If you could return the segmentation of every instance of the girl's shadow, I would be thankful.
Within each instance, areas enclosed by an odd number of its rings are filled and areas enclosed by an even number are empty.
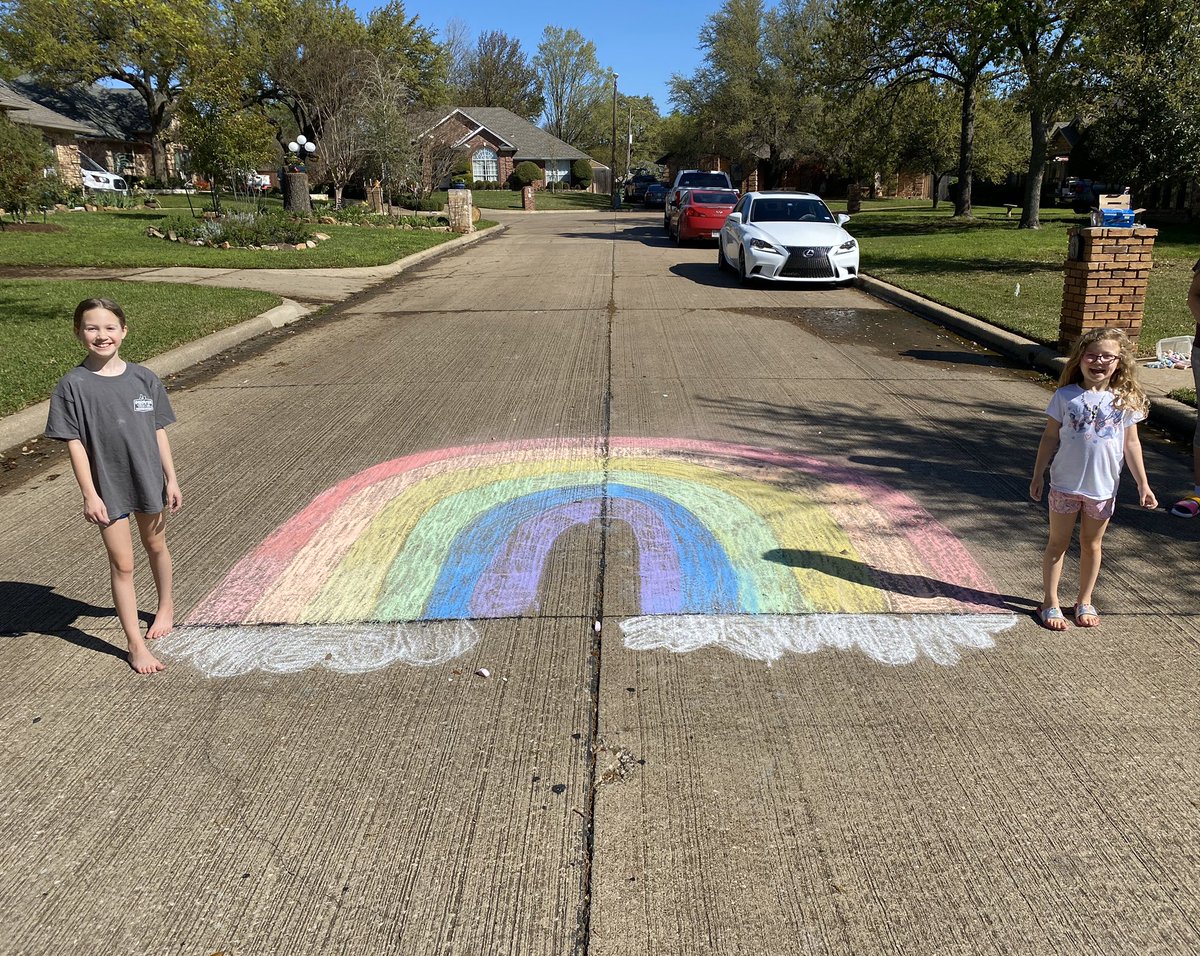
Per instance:
[[[85,649],[125,659],[126,652],[76,627],[74,622],[81,617],[113,617],[114,609],[98,607],[56,594],[52,587],[24,582],[0,581],[0,639],[35,633],[60,638]]]
[[[809,568],[858,584],[875,587],[883,591],[920,598],[933,598],[942,597],[1018,613],[1029,613],[1037,607],[1036,602],[1021,597],[988,592],[921,575],[899,573],[878,569],[859,561],[809,550],[781,548],[768,551],[762,556],[767,560],[795,568]]]

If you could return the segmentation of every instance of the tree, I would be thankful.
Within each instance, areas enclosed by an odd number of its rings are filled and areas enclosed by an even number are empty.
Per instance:
[[[530,121],[537,120],[545,107],[541,78],[524,53],[518,40],[497,30],[481,33],[472,54],[466,61],[455,99],[465,106],[502,107]]]
[[[616,114],[616,169],[613,173],[617,179],[627,179],[633,170],[645,169],[655,165],[662,152],[658,133],[662,122],[652,97],[648,96],[635,97],[618,94]],[[598,161],[606,165],[612,161],[613,117],[611,100],[606,97],[594,103],[590,120],[576,145]]]
[[[415,151],[411,107],[412,94],[395,74],[385,68],[381,60],[374,58],[367,65],[362,93],[361,118],[367,153],[367,171],[381,181],[390,205],[395,192],[406,188],[405,175],[412,169]]]
[[[930,175],[932,182],[932,205],[935,210],[939,205],[938,189],[941,179],[958,164],[959,144],[960,95],[956,89],[943,82],[928,80],[908,87],[904,90],[894,114],[900,124],[896,134],[897,164],[901,167],[918,169]]]
[[[605,97],[608,79],[598,63],[594,44],[574,29],[546,26],[533,63],[541,79],[545,101],[545,127],[558,138],[574,146],[582,138],[597,102]]]
[[[818,105],[811,91],[817,88],[817,64],[813,53],[817,36],[825,29],[822,4],[805,0],[787,0],[769,11],[762,0],[726,0],[721,9],[706,20],[699,37],[705,63],[690,77],[673,76],[671,83],[671,101],[684,113],[696,118],[701,127],[717,131],[718,151],[749,167],[760,167],[765,189],[777,186],[794,156],[815,142]]]
[[[1070,169],[1091,178],[1128,183],[1141,190],[1200,175],[1200,6],[1186,0],[1101,0],[1096,27],[1087,41],[1089,61],[1099,79],[1096,121],[1090,125],[1071,156]]]
[[[955,200],[955,216],[972,216],[971,196],[974,165],[975,122],[979,95],[1003,74],[1002,61],[1008,47],[1003,20],[995,2],[962,3],[957,0],[839,0],[834,13],[835,28],[823,43],[832,81],[844,89],[858,89],[877,83],[904,85],[923,78],[945,81],[961,90],[958,174],[959,186]]]
[[[258,167],[274,160],[278,154],[271,128],[261,113],[243,109],[240,102],[227,96],[219,89],[192,88],[178,107],[178,138],[187,149],[192,170],[204,174],[211,186],[214,208],[219,208],[218,184],[222,181],[244,186],[247,175]]]
[[[1050,130],[1056,119],[1070,114],[1080,97],[1084,74],[1082,66],[1082,35],[1089,25],[1087,20],[1093,0],[1006,0],[1001,5],[1007,34],[1020,66],[1021,83],[1016,92],[1016,98],[1029,117],[1030,147],[1020,228],[1040,229],[1040,202]]]
[[[5,5],[0,23],[0,45],[13,62],[45,83],[57,86],[89,84],[103,78],[126,84],[140,95],[146,106],[151,137],[153,175],[160,179],[168,178],[166,132],[193,64],[209,55],[215,41],[214,29],[220,18],[214,0],[138,0],[137,4],[115,0],[22,0]]]
[[[445,51],[437,44],[434,32],[420,24],[417,15],[407,16],[402,0],[392,0],[384,6],[373,11],[369,16],[366,28],[367,49],[377,57],[380,64],[393,74],[397,84],[409,91],[411,104],[415,107],[429,108],[447,103],[449,91],[447,81],[449,65]]]
[[[23,220],[29,208],[37,202],[46,184],[43,170],[53,165],[53,160],[49,149],[38,130],[13,123],[0,111],[0,207],[15,213]]]

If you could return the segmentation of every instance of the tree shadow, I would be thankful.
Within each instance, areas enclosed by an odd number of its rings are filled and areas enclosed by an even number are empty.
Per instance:
[[[74,623],[81,617],[103,618],[116,616],[113,608],[103,608],[57,594],[50,586],[14,581],[0,581],[0,638],[11,638],[33,633],[59,638],[84,649],[126,659],[126,651],[85,632]],[[147,615],[140,615],[146,621]]]
[[[771,549],[763,555],[764,559],[789,567],[810,569],[857,584],[876,588],[885,592],[926,599],[944,598],[1016,613],[1030,613],[1037,608],[1037,603],[1026,598],[983,591],[921,575],[907,574],[882,570],[858,561],[818,551],[787,548]]]

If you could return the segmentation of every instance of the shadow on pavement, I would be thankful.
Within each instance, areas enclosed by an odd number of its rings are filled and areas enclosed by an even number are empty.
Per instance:
[[[768,551],[763,555],[764,559],[793,568],[807,568],[854,583],[875,587],[886,592],[921,598],[944,597],[970,604],[976,604],[1019,613],[1028,613],[1036,609],[1038,602],[1025,598],[982,591],[924,576],[885,571],[857,561],[811,550],[781,548]]]
[[[127,652],[78,629],[74,623],[81,617],[114,617],[114,609],[95,606],[57,594],[52,587],[24,582],[0,581],[0,633],[0,637],[15,637],[33,633],[60,638],[85,649],[114,656],[124,660]]]

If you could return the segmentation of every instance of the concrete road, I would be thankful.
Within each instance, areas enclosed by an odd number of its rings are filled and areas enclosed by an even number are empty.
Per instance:
[[[744,289],[716,270],[714,249],[669,246],[651,214],[516,216],[506,234],[427,265],[177,385],[172,436],[187,508],[170,526],[182,626],[159,646],[171,667],[157,678],[134,678],[122,664],[102,553],[64,463],[2,494],[0,580],[3,750],[0,754],[0,953],[794,954],[1189,953],[1200,949],[1196,549],[1200,526],[1136,508],[1125,488],[1107,543],[1098,628],[1049,634],[1028,616],[1038,596],[1045,518],[1024,496],[1048,390],[1031,373],[852,290]],[[1148,437],[1147,463],[1160,497],[1171,502],[1188,472],[1182,447]]]

